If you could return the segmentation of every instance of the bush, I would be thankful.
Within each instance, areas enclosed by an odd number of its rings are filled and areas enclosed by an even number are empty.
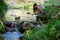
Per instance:
[[[2,20],[4,17],[5,13],[7,10],[7,4],[2,0],[0,0],[0,19]]]
[[[25,36],[24,40],[60,40],[60,14],[58,17],[51,19],[50,20],[47,25],[48,26],[43,27],[40,29],[34,32],[34,30],[30,35],[28,32],[28,36],[30,37]],[[29,32],[30,32],[30,31],[29,30]]]

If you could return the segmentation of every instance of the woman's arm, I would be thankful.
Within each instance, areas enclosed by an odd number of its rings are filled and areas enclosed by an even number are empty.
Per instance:
[[[35,14],[39,13],[36,11],[37,12],[32,12]]]
[[[37,5],[38,10],[42,12],[43,13],[44,13],[42,9],[38,6]]]

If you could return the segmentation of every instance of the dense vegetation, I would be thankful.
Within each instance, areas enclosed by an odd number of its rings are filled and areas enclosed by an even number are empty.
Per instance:
[[[4,31],[3,25],[2,21],[4,21],[4,17],[7,10],[7,4],[2,0],[0,0],[0,31],[1,29],[3,33]]]
[[[46,7],[46,11],[47,11],[47,18],[50,21],[46,24],[46,26],[42,26],[42,28],[39,28],[39,29],[29,30],[27,31],[25,38],[23,40],[60,40],[60,14],[58,13],[60,10],[59,8],[54,8],[53,10],[51,6]],[[51,14],[57,14],[57,16],[53,17],[54,15]],[[53,18],[52,18],[53,17]]]
[[[0,0],[0,29],[3,32],[5,31],[3,27],[3,25],[1,21],[3,21],[4,20],[4,16],[7,10],[7,4],[3,0]],[[0,33],[0,40],[3,40],[3,39]],[[0,32],[1,33],[1,32]]]
[[[5,12],[7,11],[7,4],[2,0],[0,0],[0,20],[4,19]]]
[[[59,16],[60,18],[60,14],[57,18],[51,19],[49,23],[45,26],[43,27],[42,25],[42,28],[41,28],[36,31],[34,30],[36,32],[31,31],[31,34],[29,31],[28,36],[29,37],[25,37],[25,40],[60,40],[59,37],[60,39],[60,20]]]

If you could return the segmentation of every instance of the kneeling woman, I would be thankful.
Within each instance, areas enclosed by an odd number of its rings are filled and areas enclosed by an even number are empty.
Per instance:
[[[36,16],[37,14],[36,19],[38,23],[39,20],[37,19],[41,19],[39,18],[45,14],[41,7],[35,3],[33,6],[33,12]]]

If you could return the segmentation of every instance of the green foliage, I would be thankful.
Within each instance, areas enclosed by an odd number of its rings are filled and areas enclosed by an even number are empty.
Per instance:
[[[58,14],[58,13],[60,9],[56,6],[52,7],[54,6],[46,6],[46,14],[47,14],[46,18],[51,19],[52,15],[54,14]]]
[[[28,33],[28,36],[26,35],[25,38],[23,40],[60,40],[59,36],[60,37],[60,15],[58,15],[56,18],[50,19],[50,20],[47,25],[37,30],[37,31],[33,31],[32,33],[30,30],[29,32],[31,32],[31,34],[30,33]],[[29,37],[28,37],[29,36]]]
[[[2,21],[0,21],[0,31],[5,32],[5,31]]]
[[[7,10],[7,4],[2,0],[0,0],[0,18],[4,18],[5,13]]]
[[[5,32],[5,31],[2,21],[0,21],[0,30],[1,32]],[[0,33],[0,40],[4,40],[4,39]]]
[[[4,39],[1,35],[0,33],[0,40],[4,40]]]
[[[59,40],[59,36],[57,36],[57,34],[60,34],[60,32],[58,32],[58,29],[60,31],[60,28],[58,28],[57,24],[56,26],[49,23],[47,26],[47,27],[44,27],[38,30],[38,31],[35,31],[35,33],[32,32],[31,34],[29,33],[30,35],[30,36],[25,38],[25,40]],[[56,27],[57,26],[57,28]],[[59,26],[60,26],[60,25]],[[29,32],[30,32],[30,31]]]

